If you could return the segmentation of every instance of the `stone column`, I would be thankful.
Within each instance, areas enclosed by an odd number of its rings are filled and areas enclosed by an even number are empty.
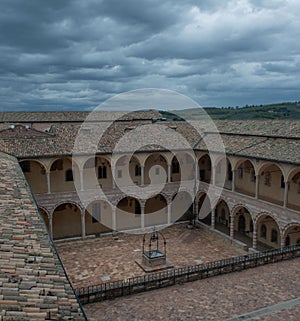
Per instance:
[[[83,191],[84,190],[83,179],[83,169],[80,169],[79,173],[80,171],[80,191]]]
[[[255,198],[258,199],[259,195],[259,189],[260,175],[256,175],[256,183],[255,194]]]
[[[196,183],[199,179],[199,169],[197,160],[196,158],[195,165],[195,171],[194,175],[195,173],[195,177]]]
[[[115,231],[117,230],[116,213],[116,206],[113,205],[111,206],[112,210],[112,230]]]
[[[48,171],[46,172],[47,186],[47,193],[50,194],[51,192],[51,186],[50,175],[50,171]]]
[[[53,239],[53,214],[54,213],[50,214],[48,218],[49,218],[49,234],[51,239]]]
[[[212,229],[215,229],[215,221],[216,209],[214,209],[216,208],[212,209],[211,216],[211,225]]]
[[[170,225],[171,223],[171,206],[172,202],[170,202],[169,204],[168,202],[167,209],[167,224]]]
[[[112,168],[112,188],[115,189],[116,187],[115,177],[116,173],[114,170],[114,173]]]
[[[281,246],[280,244],[281,248],[286,246],[286,244],[285,239],[283,234],[282,236],[280,232],[281,242]]]
[[[141,184],[143,187],[144,183],[144,171],[145,167],[143,166],[141,166]]]
[[[141,228],[144,229],[145,225],[145,205],[143,205],[145,204],[141,205]]]
[[[86,232],[85,219],[85,209],[82,209],[81,212],[81,217],[82,233],[82,238],[83,240],[86,236]]]
[[[170,183],[171,181],[171,166],[169,163],[167,166],[167,183]]]
[[[286,208],[288,204],[288,194],[290,182],[286,181],[288,182],[285,182],[284,197],[284,205],[282,205]]]
[[[232,215],[230,215],[230,219],[231,217],[230,222],[230,236],[233,240],[234,236],[234,216]]]
[[[253,225],[253,244],[252,246],[255,251],[257,248],[257,227],[255,222]]]
[[[232,187],[231,189],[234,193],[235,191],[235,182],[236,170],[232,170]]]
[[[211,176],[212,174],[212,185],[214,185],[215,187],[216,183],[216,166],[213,166],[211,167],[212,171]]]

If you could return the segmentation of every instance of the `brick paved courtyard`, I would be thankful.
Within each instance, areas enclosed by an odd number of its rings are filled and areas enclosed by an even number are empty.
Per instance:
[[[97,238],[59,243],[55,243],[65,268],[74,287],[89,286],[87,285],[98,284],[106,280],[118,280],[140,275],[144,274],[143,270],[135,263],[135,260],[141,258],[142,250],[142,235],[124,234],[119,234],[119,240],[115,240],[109,235]],[[208,262],[243,254],[246,254],[240,247],[236,245],[216,234],[202,227],[194,229],[188,229],[185,224],[179,224],[168,228],[162,231],[167,241],[167,259],[177,267],[197,264],[202,262]]]
[[[192,282],[130,296],[83,306],[90,321],[166,321],[184,321],[189,320],[220,321],[225,320],[236,321],[240,320],[281,321],[299,321],[300,309],[300,276],[299,272],[300,264],[300,259],[281,262],[243,271]],[[290,308],[286,308],[288,303],[294,298],[298,298],[297,304]],[[269,311],[263,311],[263,315],[257,316],[257,310],[268,306]],[[251,312],[247,317],[242,315]]]

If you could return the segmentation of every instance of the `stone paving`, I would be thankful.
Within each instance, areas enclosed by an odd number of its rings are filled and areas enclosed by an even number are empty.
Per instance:
[[[267,265],[256,268],[183,284],[130,296],[83,306],[90,321],[156,321],[160,320],[167,321],[182,321],[189,320],[194,321],[201,320],[208,321],[212,320],[219,321],[239,316],[239,320],[282,321],[299,321],[300,307],[296,306],[282,311],[275,311],[259,317],[250,318],[242,318],[243,314],[300,297],[300,277],[299,273],[300,259],[293,260]]]
[[[111,235],[97,238],[59,243],[55,243],[65,268],[72,283],[75,288],[101,283],[107,280],[120,280],[144,274],[143,270],[135,263],[135,260],[140,259],[142,254],[142,235],[124,234],[119,234],[119,240],[114,240]],[[186,223],[178,225],[174,225],[162,231],[167,241],[167,259],[172,262],[175,267],[180,267],[213,261],[239,255],[246,253],[240,247],[218,235],[202,227],[192,229],[188,229]]]

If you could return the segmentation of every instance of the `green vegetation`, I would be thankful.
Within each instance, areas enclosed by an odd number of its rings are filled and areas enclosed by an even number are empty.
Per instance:
[[[213,119],[229,119],[233,120],[260,119],[300,119],[300,101],[296,102],[288,102],[284,103],[274,104],[255,106],[254,105],[250,106],[247,105],[243,107],[224,107],[220,108],[210,107],[205,107],[204,109],[209,116]],[[207,118],[207,117],[200,108],[195,108],[191,109],[187,109],[171,112],[160,111],[165,118],[175,120],[190,119],[203,119]]]

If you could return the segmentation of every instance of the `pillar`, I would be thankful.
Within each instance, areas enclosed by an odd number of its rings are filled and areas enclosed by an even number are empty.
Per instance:
[[[116,213],[116,206],[113,205],[111,206],[112,210],[112,230],[115,231],[117,230]]]
[[[171,181],[171,166],[169,163],[167,166],[167,183],[170,183]]]
[[[286,208],[288,204],[288,194],[290,182],[286,181],[288,182],[285,182],[284,197],[284,205],[282,205]]]
[[[253,224],[253,244],[252,246],[255,251],[257,248],[257,227],[255,221]]]
[[[236,170],[232,170],[232,187],[231,189],[234,193],[235,191],[235,182]]]
[[[145,170],[144,172],[145,167],[143,166],[141,166],[141,185],[144,185],[144,174]]]
[[[80,191],[83,191],[84,190],[83,179],[83,169],[80,169]]]
[[[47,193],[50,194],[51,192],[51,188],[50,175],[50,171],[48,171],[46,172],[47,186]]]
[[[234,236],[234,216],[232,215],[230,215],[230,219],[231,217],[230,222],[230,236],[233,240]]]
[[[255,198],[258,199],[259,195],[259,189],[260,175],[259,175],[254,176],[256,177],[256,183],[255,194]]]
[[[168,202],[167,209],[167,224],[170,225],[171,223],[171,206],[172,202],[170,202],[169,204]]]
[[[49,218],[49,234],[51,239],[53,239],[53,214],[54,213],[50,214],[48,218]]]
[[[215,229],[215,221],[216,209],[214,209],[216,208],[212,209],[211,216],[211,225],[212,229]]]
[[[83,240],[86,236],[86,232],[85,221],[85,209],[82,209],[81,212],[81,217],[82,233],[82,238]]]
[[[212,185],[216,185],[216,166],[212,166]]]
[[[281,248],[286,246],[286,244],[284,235],[280,234],[281,243],[280,246]]]
[[[144,229],[145,225],[145,205],[143,205],[145,204],[141,205],[141,228]]]

